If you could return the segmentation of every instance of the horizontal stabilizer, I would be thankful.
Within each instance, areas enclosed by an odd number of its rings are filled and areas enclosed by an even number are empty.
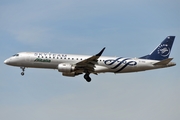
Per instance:
[[[155,65],[166,65],[174,58],[168,58],[166,59],[165,59],[161,61],[154,64]]]

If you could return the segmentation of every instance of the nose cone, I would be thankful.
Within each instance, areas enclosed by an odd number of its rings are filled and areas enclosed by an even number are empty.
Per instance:
[[[6,60],[5,59],[4,64],[7,64],[9,62]]]
[[[7,58],[4,62],[4,64],[10,65],[8,64],[10,64],[10,60],[8,59]]]

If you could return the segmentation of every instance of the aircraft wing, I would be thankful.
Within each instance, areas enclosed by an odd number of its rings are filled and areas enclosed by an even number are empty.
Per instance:
[[[76,63],[75,70],[82,70],[82,71],[91,73],[94,72],[95,64],[96,64],[98,59],[102,54],[105,49],[105,46],[98,54],[94,55],[93,56],[86,59],[80,62]]]

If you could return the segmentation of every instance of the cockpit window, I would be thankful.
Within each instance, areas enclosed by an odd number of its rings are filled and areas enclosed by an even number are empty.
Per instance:
[[[19,54],[14,54],[16,55],[12,55],[15,56],[19,56]]]

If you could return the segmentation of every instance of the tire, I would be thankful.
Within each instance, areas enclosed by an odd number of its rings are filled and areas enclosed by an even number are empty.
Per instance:
[[[22,77],[24,74],[24,72],[21,72]]]
[[[90,79],[89,74],[86,74],[85,73],[84,78],[87,82],[91,82],[91,77]]]

